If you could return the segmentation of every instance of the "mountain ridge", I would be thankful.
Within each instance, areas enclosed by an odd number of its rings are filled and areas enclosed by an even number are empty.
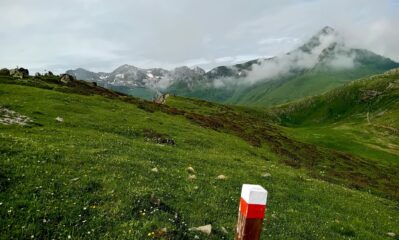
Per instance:
[[[123,65],[109,74],[77,71],[70,70],[66,73],[73,75],[79,79],[92,81],[97,80],[100,85],[121,91],[127,94],[135,95],[138,89],[142,92],[147,92],[145,99],[153,99],[163,93],[170,93],[182,96],[191,97],[222,103],[255,106],[271,106],[304,97],[318,94],[358,78],[380,73],[395,67],[399,67],[399,63],[364,49],[349,48],[337,31],[327,25],[298,48],[283,55],[265,59],[256,59],[242,63],[229,66],[219,66],[207,71],[197,67],[191,68],[184,66],[173,69],[169,71],[161,68],[142,69],[129,65]],[[119,74],[114,74],[116,70]]]

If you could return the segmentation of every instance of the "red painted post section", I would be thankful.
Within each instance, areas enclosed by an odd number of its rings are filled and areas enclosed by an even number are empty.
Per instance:
[[[267,196],[268,192],[263,187],[259,185],[243,184],[241,195],[237,226],[235,240],[259,240],[261,234],[263,222],[267,206],[266,204],[267,200]]]

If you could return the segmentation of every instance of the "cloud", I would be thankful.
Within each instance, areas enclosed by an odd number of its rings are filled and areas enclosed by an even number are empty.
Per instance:
[[[242,77],[224,77],[213,80],[213,86],[217,88],[226,87],[233,85],[251,85],[261,81],[268,81],[283,76],[287,76],[294,71],[313,68],[317,64],[323,63],[328,67],[338,69],[349,69],[355,67],[355,55],[349,54],[344,45],[343,40],[340,35],[339,35],[334,32],[327,34],[321,34],[316,38],[311,40],[313,44],[310,49],[299,48],[287,54],[280,55],[274,58],[264,60],[257,64],[253,64],[252,69],[242,73]],[[324,59],[319,58],[325,53],[323,52],[332,46],[336,47],[328,54],[328,58]]]
[[[277,38],[266,38],[262,39],[257,42],[260,45],[279,44],[291,43],[295,43],[299,42],[299,40],[298,38],[286,37],[279,37]]]
[[[110,1],[104,0],[1,0],[0,5],[1,13],[0,20],[0,65],[6,67],[21,65],[37,70],[54,68],[58,71],[64,71],[70,68],[83,67],[98,71],[110,71],[117,66],[127,63],[146,68],[153,67],[173,68],[182,64],[197,64],[207,69],[221,64],[233,64],[245,58],[239,56],[271,56],[280,55],[293,49],[315,32],[325,25],[331,25],[346,35],[350,44],[371,50],[399,61],[398,34],[396,28],[399,23],[399,6],[396,1],[384,0],[379,1],[367,0],[356,0],[352,1],[340,0],[333,1],[325,0],[300,1],[288,0],[275,1],[253,0],[249,2],[241,0],[196,1],[176,0],[165,1],[159,0]],[[192,59],[203,59],[197,62]],[[230,55],[230,59],[223,58]]]

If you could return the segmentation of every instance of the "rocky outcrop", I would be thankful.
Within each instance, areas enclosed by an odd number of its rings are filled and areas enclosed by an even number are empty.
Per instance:
[[[165,104],[167,99],[170,95],[171,94],[162,94],[162,95],[158,97],[158,98],[153,101],[156,103],[161,104]]]
[[[21,79],[26,78],[29,76],[29,70],[24,68],[14,68],[16,69],[11,69],[9,72],[12,77]]]
[[[61,75],[60,76],[60,81],[63,83],[67,84],[71,82],[76,80],[74,76],[67,74],[63,74]]]

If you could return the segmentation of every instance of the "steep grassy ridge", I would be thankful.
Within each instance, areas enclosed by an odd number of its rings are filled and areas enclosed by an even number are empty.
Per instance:
[[[399,83],[399,72],[397,68],[384,74],[374,76],[353,82],[319,96],[309,98],[281,106],[272,110],[281,123],[290,127],[286,129],[286,133],[295,139],[320,146],[341,151],[363,157],[376,164],[388,166],[393,169],[397,169],[399,162]],[[387,181],[393,180],[387,176]]]

